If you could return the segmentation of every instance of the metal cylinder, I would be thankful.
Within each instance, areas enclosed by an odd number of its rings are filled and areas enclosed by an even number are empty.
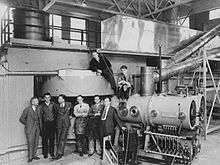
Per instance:
[[[177,96],[161,95],[159,96],[152,96],[148,109],[149,113],[149,116],[148,116],[150,124],[155,125],[166,125],[179,126],[182,124],[182,128],[192,129],[195,127],[196,123],[196,118],[197,108],[196,101],[194,97],[185,97]]]
[[[180,95],[161,95],[145,96],[145,97],[137,95],[132,95],[124,105],[119,106],[118,113],[119,117],[122,121],[134,123],[143,123],[149,125],[165,125],[177,127],[181,126],[183,128],[193,130],[197,124],[197,116],[199,109],[202,96],[198,95],[194,96],[189,96],[185,97]]]
[[[148,96],[153,94],[154,92],[154,82],[153,75],[154,67],[141,67],[141,83],[140,88],[141,86],[140,95],[143,96]]]
[[[168,93],[169,91],[169,80],[165,80],[167,81],[162,81],[162,91],[160,92],[164,93]],[[167,64],[168,66],[169,60],[164,59],[161,61],[161,66],[163,68],[161,69],[166,68]]]
[[[14,28],[14,38],[18,38],[36,40],[48,40],[49,38],[49,14],[41,11],[29,10],[19,9],[15,9],[13,10]]]

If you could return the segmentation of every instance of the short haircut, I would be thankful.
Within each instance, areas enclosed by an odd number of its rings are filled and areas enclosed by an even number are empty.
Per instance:
[[[66,100],[66,96],[64,94],[60,94],[58,97],[58,98],[61,97],[65,100]]]
[[[97,97],[101,98],[100,97],[99,95],[95,95],[94,98]]]
[[[32,101],[35,99],[39,99],[35,96],[30,99],[30,103],[32,104]]]
[[[125,65],[123,65],[119,68],[122,69],[127,69],[129,68]]]
[[[107,99],[109,99],[110,103],[111,101],[111,97],[105,97],[104,100]]]
[[[44,97],[47,95],[51,96],[52,95],[48,92],[46,93],[44,93]]]
[[[90,53],[92,55],[95,51],[96,53],[98,52],[94,49],[90,49],[89,51],[89,55]]]
[[[82,95],[78,95],[76,98],[80,97],[83,98],[83,96]]]

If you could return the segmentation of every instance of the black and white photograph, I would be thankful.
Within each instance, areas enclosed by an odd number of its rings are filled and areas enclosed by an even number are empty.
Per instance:
[[[0,0],[0,130],[0,165],[220,165],[220,0]]]

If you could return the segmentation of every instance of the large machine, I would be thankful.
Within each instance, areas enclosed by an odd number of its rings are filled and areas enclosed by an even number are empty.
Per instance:
[[[218,34],[220,26],[217,27],[202,35],[195,41],[186,47],[176,53],[169,65],[158,73],[151,68],[141,68],[142,86],[141,84],[142,90],[141,95],[135,95],[130,97],[127,102],[120,103],[118,109],[120,119],[126,123],[128,123],[137,129],[140,129],[141,135],[144,139],[139,147],[137,151],[139,156],[146,157],[159,158],[164,160],[168,163],[172,164],[175,162],[187,164],[190,164],[200,150],[201,146],[199,138],[201,131],[201,126],[204,120],[204,105],[205,100],[204,97],[195,86],[176,86],[176,93],[163,93],[155,94],[155,83],[166,80],[173,76],[184,73],[188,71],[196,68],[201,65],[202,60],[202,56],[191,57],[196,52],[216,35]]]
[[[100,51],[108,53],[108,57],[112,64],[114,73],[116,73],[118,68],[123,64],[127,65],[134,75],[140,74],[139,68],[146,65],[150,61],[148,57],[153,58],[154,63],[158,58],[158,45],[164,45],[164,49],[168,52],[162,52],[163,59],[172,58],[170,63],[158,73],[154,68],[149,68],[143,67],[141,74],[141,95],[132,95],[126,103],[120,103],[118,108],[119,116],[124,123],[139,131],[142,140],[138,149],[138,154],[145,157],[150,156],[161,156],[161,158],[172,162],[176,162],[190,163],[200,149],[199,135],[200,131],[200,126],[204,118],[204,97],[196,88],[190,87],[177,87],[176,93],[168,94],[155,94],[155,83],[169,80],[173,76],[187,72],[196,68],[202,64],[202,56],[194,56],[197,51],[217,35],[220,29],[220,25],[207,33],[203,33],[193,30],[157,22],[142,20],[119,16],[115,16],[103,22],[102,37],[102,41],[103,45]],[[11,151],[21,151],[26,147],[26,143],[23,131],[23,126],[19,124],[17,119],[24,108],[28,105],[31,96],[35,95],[41,96],[44,92],[50,92],[52,96],[57,96],[62,93],[71,99],[80,94],[84,96],[105,95],[112,95],[113,93],[109,83],[102,77],[88,70],[89,64],[91,57],[88,53],[88,47],[83,45],[71,45],[64,42],[60,43],[55,40],[51,41],[49,34],[50,30],[48,13],[41,12],[33,10],[26,10],[16,9],[13,12],[14,30],[14,38],[10,38],[10,30],[2,32],[2,39],[5,43],[2,47],[0,54],[0,66],[1,77],[0,86],[2,91],[0,96],[3,98],[1,104],[3,113],[1,120],[7,123],[7,127],[0,128],[1,132],[5,132],[0,136],[1,144],[1,149],[0,154],[11,153]],[[106,144],[106,153],[115,154],[113,147]],[[109,162],[118,162],[116,157]],[[60,28],[63,36],[65,28]],[[210,49],[219,46],[213,45]],[[10,100],[14,100],[12,105]],[[130,37],[126,36],[130,33]],[[6,39],[10,39],[6,43]],[[65,18],[62,18],[65,23]]]

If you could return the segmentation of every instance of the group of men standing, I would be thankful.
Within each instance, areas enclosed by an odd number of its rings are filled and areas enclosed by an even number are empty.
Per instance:
[[[31,98],[30,102],[30,106],[25,109],[22,114],[20,118],[20,122],[25,125],[25,133],[27,141],[28,147],[28,162],[32,162],[35,158],[35,160],[41,159],[37,155],[37,150],[39,138],[40,134],[42,138],[42,153],[45,159],[47,159],[49,154],[52,159],[59,160],[64,154],[64,150],[67,139],[68,132],[70,125],[70,119],[74,117],[75,119],[74,130],[76,137],[76,147],[79,154],[81,156],[86,153],[90,156],[94,154],[95,152],[102,157],[102,151],[103,137],[113,135],[116,124],[119,125],[119,128],[123,128],[117,114],[116,109],[111,106],[111,99],[107,96],[102,103],[99,96],[94,96],[94,103],[91,107],[86,103],[84,101],[81,95],[77,96],[77,100],[78,104],[73,107],[71,103],[66,101],[66,97],[63,95],[58,95],[58,104],[51,101],[51,95],[47,92],[44,96],[44,102],[39,105],[39,100],[35,97]],[[56,141],[56,147],[54,146]],[[54,153],[56,148],[56,154]]]
[[[71,103],[66,101],[66,97],[62,94],[58,96],[57,104],[51,101],[51,97],[50,93],[44,93],[44,102],[40,105],[37,97],[31,98],[29,107],[24,110],[20,118],[20,122],[25,125],[25,134],[27,139],[28,149],[28,163],[35,159],[40,159],[36,155],[36,153],[40,134],[42,137],[42,152],[45,159],[47,159],[49,154],[52,159],[60,159],[64,154],[64,150],[70,124],[70,119],[75,117],[74,131],[76,136],[77,149],[80,156],[84,155],[86,146],[89,146],[89,156],[95,153],[102,155],[102,141],[105,136],[113,135],[116,124],[119,124],[118,128],[122,128],[115,109],[110,105],[111,101],[110,97],[106,97],[103,105],[98,95],[94,97],[94,105],[90,106],[83,101],[83,97],[81,95],[77,96],[77,100],[78,104],[73,107]],[[117,85],[116,84],[111,66],[111,64],[105,56],[101,56],[96,52],[92,52],[92,58],[89,69],[96,72],[97,76],[103,76],[111,85],[114,92],[118,97],[120,101],[126,101],[130,94],[132,87],[132,79],[128,72],[127,66],[123,65],[120,68],[121,72],[118,76]],[[54,151],[55,140],[56,138],[56,155]]]

